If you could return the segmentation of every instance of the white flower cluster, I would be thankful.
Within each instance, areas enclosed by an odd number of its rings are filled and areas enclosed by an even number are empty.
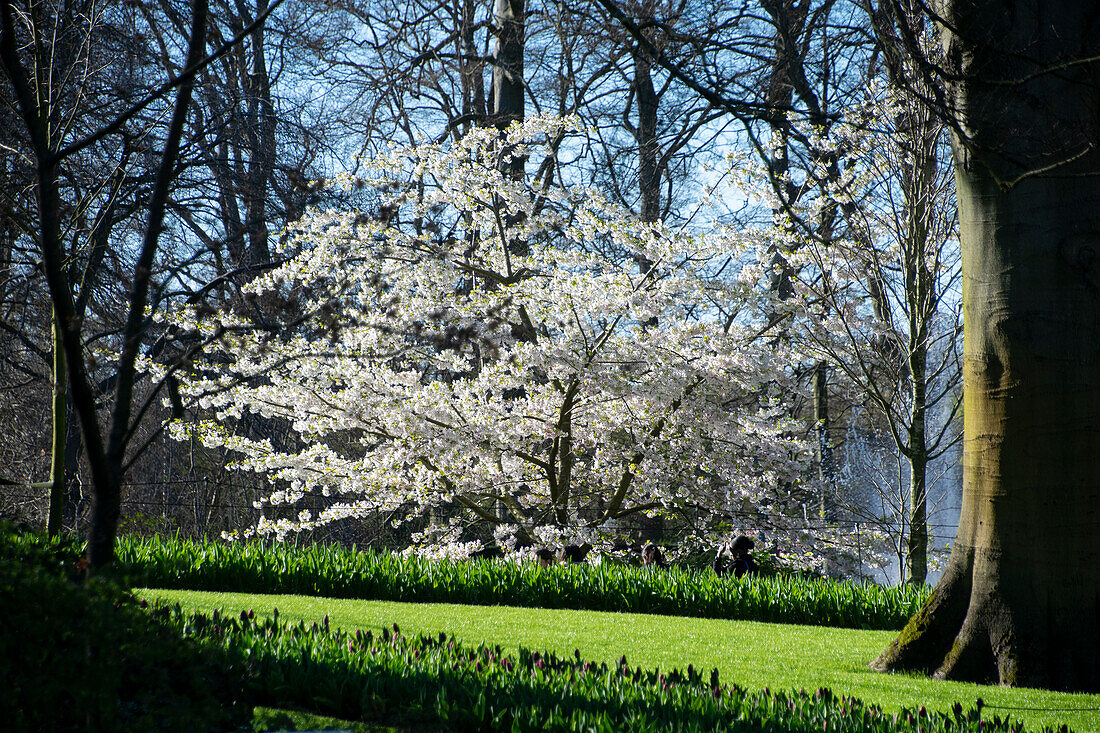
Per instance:
[[[472,517],[500,525],[498,541],[507,546],[588,541],[603,522],[632,513],[678,509],[706,514],[727,505],[730,493],[754,503],[801,476],[811,453],[787,420],[788,355],[754,336],[752,277],[712,277],[716,262],[744,261],[749,245],[739,233],[719,232],[698,239],[634,218],[587,188],[536,188],[501,173],[500,156],[531,150],[569,122],[537,118],[512,128],[503,140],[495,130],[477,131],[451,147],[428,146],[398,150],[371,165],[368,183],[381,193],[380,216],[344,211],[312,212],[286,236],[288,262],[248,286],[257,303],[278,298],[298,304],[297,325],[278,337],[241,328],[241,317],[226,313],[201,321],[180,315],[180,327],[211,331],[221,322],[234,327],[222,350],[208,353],[182,389],[214,418],[188,425],[206,444],[225,447],[240,455],[239,468],[269,475],[276,489],[261,503],[280,519],[263,519],[254,531],[277,534],[383,511],[422,515],[437,506],[460,507]],[[299,450],[232,433],[229,423],[249,412],[291,427]],[[425,543],[469,551],[452,531]],[[314,513],[297,513],[304,499]]]

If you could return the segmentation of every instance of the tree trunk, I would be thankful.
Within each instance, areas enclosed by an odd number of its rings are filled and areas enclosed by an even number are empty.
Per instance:
[[[497,35],[493,64],[491,120],[499,130],[505,130],[513,123],[523,123],[525,114],[524,53],[525,15],[525,0],[496,0],[493,20]],[[513,150],[507,148],[501,151],[500,169],[514,181],[522,181],[525,176],[526,156],[515,155]],[[507,242],[508,251],[513,255],[523,256],[528,253],[528,243],[518,238]],[[522,215],[508,214],[504,221],[509,227],[519,224]]]
[[[524,57],[525,10],[524,0],[496,0],[494,11],[494,24],[498,35],[494,55],[491,116],[493,124],[501,130],[505,129],[513,122],[522,122],[525,114]],[[506,166],[514,181],[524,177],[525,159],[517,156]]]
[[[82,450],[80,424],[72,404],[71,389],[67,384],[66,403],[67,407],[66,424],[65,471],[65,497],[62,527],[70,527],[75,532],[79,534],[81,530],[81,520],[84,509],[84,498],[80,476],[80,469]]]
[[[52,324],[52,344],[53,354],[52,381],[53,393],[51,402],[52,422],[51,448],[50,497],[47,531],[49,537],[57,537],[62,528],[66,498],[66,453],[68,432],[67,423],[68,402],[67,397],[67,373],[60,326],[55,311]]]
[[[463,101],[462,115],[472,122],[480,123],[486,115],[485,90],[483,64],[475,42],[476,6],[474,0],[463,0],[460,39],[462,97]],[[456,135],[468,131],[470,123],[465,123],[455,130]]]
[[[909,459],[910,469],[909,533],[906,539],[906,582],[915,585],[923,585],[927,582],[928,562],[928,542],[929,538],[927,520],[927,459],[914,457]]]
[[[829,423],[828,396],[828,364],[824,361],[819,361],[814,368],[813,377],[813,402],[815,438],[817,446],[817,458],[821,488],[818,511],[820,518],[825,519],[830,513],[829,489],[833,479],[831,455],[831,448],[828,435]]]
[[[659,148],[657,134],[659,99],[652,80],[652,59],[643,44],[637,42],[632,49],[634,72],[632,87],[637,107],[637,125],[632,129],[639,155],[638,156],[639,216],[643,222],[657,222],[661,219],[660,192]],[[654,2],[647,0],[640,9],[640,20],[644,23],[652,23],[654,16]],[[648,274],[655,264],[644,255],[635,255],[640,274]],[[646,328],[654,328],[658,325],[655,317],[645,323]]]
[[[911,308],[909,369],[911,382],[911,397],[906,452],[910,468],[909,483],[909,530],[906,542],[906,567],[907,583],[923,585],[927,578],[928,525],[927,520],[927,474],[929,455],[926,427],[927,413],[927,343],[925,335],[931,316]],[[930,274],[924,269],[925,282],[930,282]],[[921,287],[909,288],[910,293],[919,292]],[[922,246],[917,252],[922,254],[924,239],[918,241]],[[913,318],[918,313],[920,318]]]
[[[937,177],[936,141],[941,129],[929,111],[912,105],[899,116],[898,129],[907,131],[910,142],[905,153],[902,175],[905,203],[905,288],[908,317],[908,358],[905,366],[911,384],[906,445],[903,450],[909,461],[909,530],[906,553],[908,583],[925,584],[927,576],[928,528],[927,504],[929,451],[927,430],[929,377],[928,370],[929,344],[937,313],[936,276],[930,261],[937,256],[934,245],[930,244],[932,208]]]
[[[265,57],[266,49],[264,38],[265,27],[262,23],[255,26],[251,34],[252,65],[246,81],[248,118],[253,122],[245,127],[251,154],[244,194],[247,210],[248,247],[245,265],[265,264],[271,262],[266,207],[268,196],[268,183],[276,162],[276,115],[271,97],[270,81]],[[268,0],[257,0],[254,17],[242,17],[242,25],[247,26],[268,10]]]
[[[1070,61],[1097,56],[1096,3],[1026,0],[993,5],[980,0],[952,0],[941,7],[950,29],[946,51],[959,75],[951,90],[963,259],[964,349],[964,485],[959,529],[945,574],[926,605],[871,666],[880,670],[922,670],[939,677],[1100,692],[1100,461],[1100,250],[1100,158],[1093,143],[1098,137],[1098,64]]]
[[[658,167],[658,150],[657,132],[659,100],[653,84],[652,73],[652,60],[642,44],[635,44],[632,50],[634,69],[633,91],[636,99],[638,122],[633,131],[638,152],[639,215],[643,222],[656,222],[660,220],[660,177]],[[646,2],[641,10],[641,20],[652,21],[654,10],[652,2]],[[642,271],[648,271],[649,267],[644,267]]]

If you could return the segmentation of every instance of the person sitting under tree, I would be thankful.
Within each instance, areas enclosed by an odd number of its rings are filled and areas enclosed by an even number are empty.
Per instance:
[[[646,545],[642,553],[642,565],[649,567],[658,567],[663,568],[668,566],[661,548],[651,543]]]
[[[733,574],[736,578],[740,578],[747,574],[754,574],[758,573],[758,568],[751,554],[751,550],[755,548],[755,542],[750,538],[743,536],[739,536],[731,543],[725,543],[720,546],[716,554],[713,567],[716,574],[721,575]]]

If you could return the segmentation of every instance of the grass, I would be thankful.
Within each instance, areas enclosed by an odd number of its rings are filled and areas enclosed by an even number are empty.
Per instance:
[[[447,632],[468,643],[486,642],[514,650],[519,646],[566,655],[578,648],[588,660],[612,662],[625,654],[631,665],[666,670],[691,664],[703,670],[718,668],[723,678],[751,689],[812,689],[824,687],[890,708],[923,706],[946,712],[957,700],[969,708],[979,696],[989,707],[989,714],[1009,715],[1030,727],[1068,725],[1079,733],[1100,730],[1100,695],[1068,694],[1029,689],[989,687],[903,675],[880,675],[866,670],[866,664],[892,639],[893,632],[605,612],[443,604],[417,604],[279,595],[259,595],[142,589],[137,593],[149,598],[161,598],[195,610],[237,612],[250,609],[269,616],[277,607],[281,619],[315,622],[327,614],[333,626],[377,630],[397,622],[405,634]],[[1088,711],[1065,711],[1070,708],[1093,708]]]
[[[351,721],[294,710],[287,710],[257,706],[253,712],[253,729],[261,731],[348,730],[354,733],[404,733],[401,728],[385,725]]]

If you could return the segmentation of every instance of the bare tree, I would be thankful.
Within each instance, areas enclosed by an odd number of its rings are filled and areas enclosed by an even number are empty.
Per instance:
[[[198,0],[192,9],[181,49],[186,57],[169,69],[167,79],[144,91],[138,104],[121,103],[104,124],[97,120],[93,129],[83,130],[68,123],[81,117],[82,105],[63,105],[57,95],[66,89],[52,85],[54,77],[63,77],[64,70],[51,66],[49,51],[39,32],[44,7],[35,3],[20,9],[8,0],[0,4],[0,58],[27,137],[27,152],[35,166],[36,219],[34,233],[66,362],[74,409],[79,419],[95,495],[87,560],[96,569],[111,562],[121,506],[121,489],[125,473],[143,447],[134,442],[157,390],[152,390],[143,403],[135,404],[138,358],[143,348],[157,256],[172,184],[178,173],[179,152],[187,122],[196,73],[231,50],[262,24],[277,2],[255,16],[253,22],[210,54],[206,54],[207,4]],[[122,238],[102,251],[121,261],[126,246],[134,245],[134,256],[129,271],[118,271],[127,295],[123,321],[115,339],[119,349],[118,358],[105,365],[88,348],[81,306],[86,290],[74,295],[63,243],[65,216],[61,179],[64,163],[81,152],[116,137],[128,140],[129,123],[167,94],[173,94],[159,155],[149,150],[155,172],[139,205],[143,221],[132,242]],[[104,426],[98,409],[99,386],[108,383],[111,393]]]
[[[6,481],[25,488],[48,488],[50,499],[48,529],[52,535],[59,531],[65,507],[74,496],[79,439],[67,388],[67,366],[56,312],[42,291],[41,252],[37,245],[38,203],[35,196],[37,176],[31,131],[20,118],[18,87],[6,83],[0,91],[12,136],[5,141],[5,183],[0,198],[4,203],[6,230],[10,248],[6,249],[3,330],[20,347],[8,353],[8,364],[29,378],[22,395],[29,400],[35,384],[49,383],[52,424],[50,479],[45,483]],[[47,111],[42,124],[51,137],[95,135],[97,128],[140,98],[128,81],[132,67],[126,62],[136,43],[125,31],[125,18],[112,8],[89,2],[60,13],[47,3],[27,4],[18,18],[27,35],[33,85]],[[108,255],[106,242],[113,236],[123,240],[133,234],[123,223],[134,211],[132,200],[149,183],[149,170],[134,154],[134,139],[123,135],[112,141],[83,146],[55,163],[59,213],[65,224],[58,229],[64,262],[63,274],[74,297],[74,316],[84,323],[88,338],[101,337],[119,324],[108,315],[116,301],[109,285],[123,254]],[[137,126],[145,124],[142,114],[157,114],[147,109],[135,114]],[[20,353],[32,359],[15,361]],[[46,373],[38,366],[45,361]]]
[[[258,25],[254,20],[268,11],[268,3],[217,3],[208,18],[207,50],[212,59],[196,73],[196,89],[166,199],[164,225],[154,261],[149,299],[152,313],[191,298],[219,307],[235,299],[238,287],[271,261],[270,246],[284,223],[324,196],[315,182],[324,176],[316,167],[331,139],[308,83],[313,68],[300,31],[313,20],[305,6],[286,6]],[[48,3],[31,7],[39,30],[52,23],[50,32],[40,33],[40,58],[54,65],[53,108],[65,109],[72,139],[92,136],[124,114],[126,122],[58,163],[69,275],[87,343],[111,345],[125,324],[125,306],[159,151],[163,150],[170,99],[143,99],[161,79],[178,77],[191,23],[187,2],[165,1],[139,4],[82,3],[83,12],[50,15]],[[12,117],[11,171],[0,195],[11,208],[17,267],[8,268],[12,306],[2,322],[8,337],[22,346],[4,354],[31,356],[37,386],[20,387],[23,401],[48,385],[50,351],[50,316],[29,318],[25,303],[46,302],[38,256],[33,145],[17,112],[12,86],[0,85]],[[126,496],[135,501],[163,500],[185,527],[192,500],[204,493],[202,475],[216,475],[217,459],[196,476],[192,458],[157,440],[132,463]],[[79,426],[70,408],[68,421],[60,409],[54,427],[67,424],[67,441],[54,441],[54,455],[65,444],[67,502],[54,495],[50,526],[76,527],[75,505]],[[163,362],[183,348],[147,318],[143,328],[143,349]],[[13,471],[12,496],[34,496],[47,484],[32,481],[45,466]],[[99,361],[92,380],[100,409],[108,405],[116,377]],[[166,414],[154,403],[132,440],[142,444],[155,435]],[[136,396],[143,401],[157,385],[136,381]],[[248,498],[221,494],[222,502],[249,505]],[[37,415],[41,410],[25,409],[14,415]]]
[[[927,578],[929,492],[936,477],[931,474],[933,463],[953,450],[958,440],[959,385],[961,380],[959,262],[952,170],[946,163],[946,132],[925,104],[893,86],[872,109],[876,129],[857,132],[858,145],[845,156],[846,175],[827,196],[845,202],[846,234],[833,239],[826,248],[811,241],[804,251],[814,263],[814,277],[799,278],[797,291],[807,306],[794,328],[800,338],[833,369],[842,385],[878,418],[860,429],[883,432],[906,467],[897,481],[889,481],[882,498],[888,505],[899,495],[907,506],[894,505],[883,515],[867,514],[872,505],[838,490],[835,501],[861,518],[876,522],[898,542],[902,578],[919,585]]]

